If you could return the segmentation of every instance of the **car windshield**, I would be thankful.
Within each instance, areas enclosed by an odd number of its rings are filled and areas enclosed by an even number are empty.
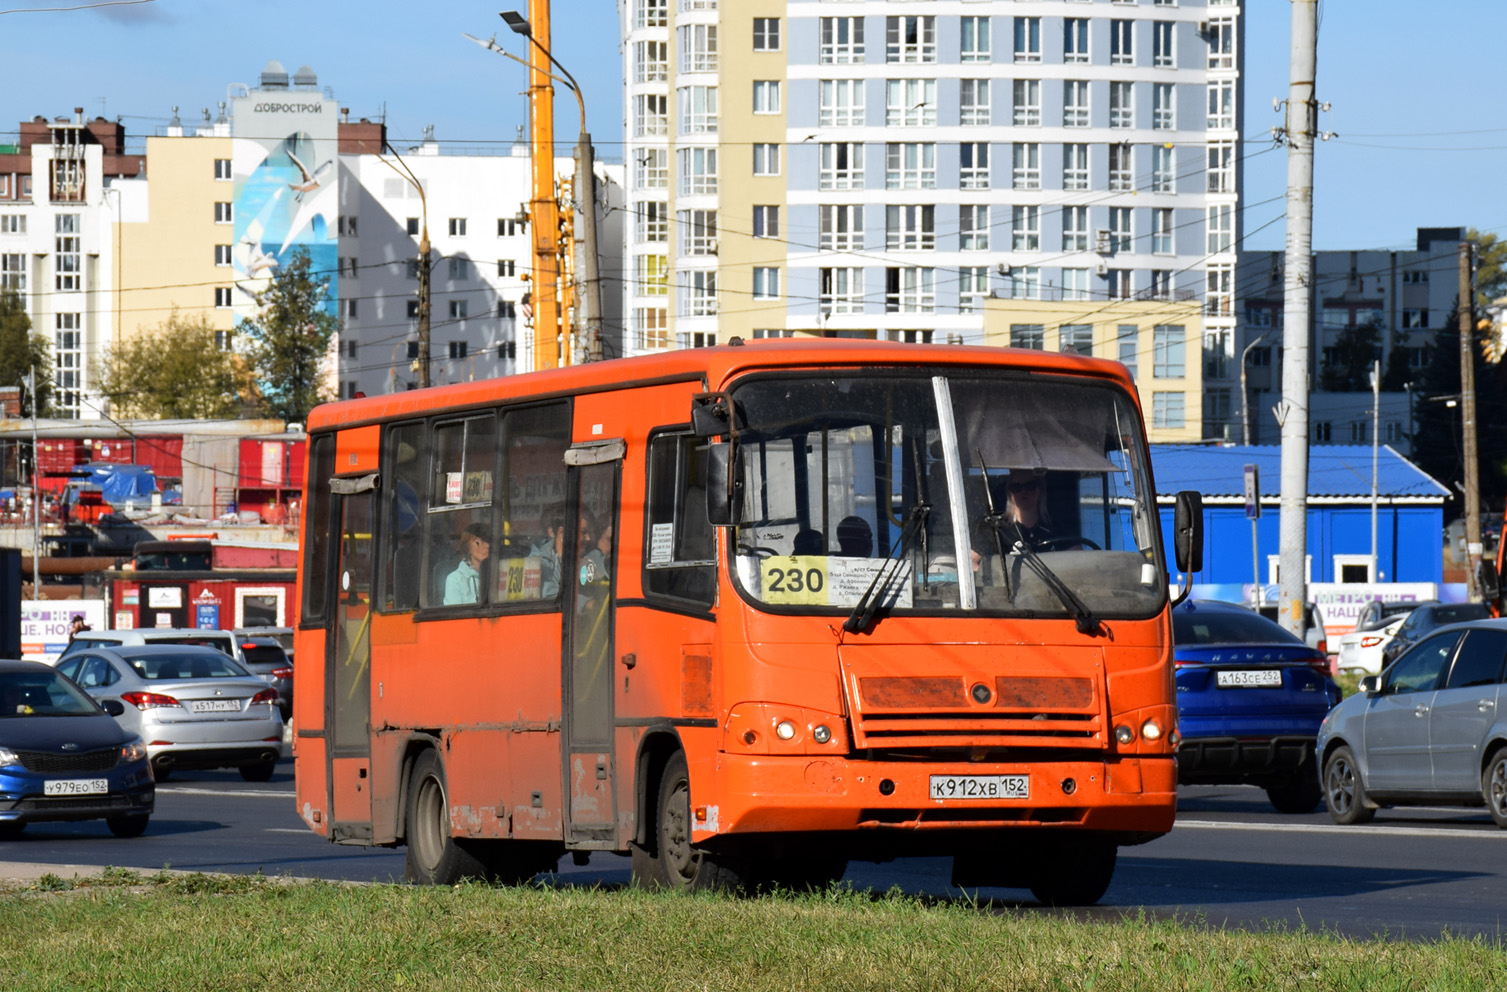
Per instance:
[[[234,660],[217,652],[204,651],[191,654],[133,655],[126,660],[137,676],[149,680],[175,680],[248,676],[248,672]]]
[[[1196,605],[1191,609],[1178,609],[1173,611],[1173,637],[1175,645],[1304,643],[1279,625],[1253,612],[1243,611],[1201,610]]]
[[[950,370],[934,375],[868,370],[860,373],[749,381],[733,392],[740,423],[736,467],[743,497],[733,537],[737,584],[754,601],[785,611],[849,611],[875,596],[887,611],[974,610],[1006,615],[1074,617],[1081,607],[1106,618],[1151,616],[1166,599],[1166,580],[1137,414],[1126,394],[1112,386],[1046,378]]]
[[[223,637],[197,637],[189,635],[178,637],[152,639],[153,644],[192,646],[212,648],[226,654],[230,653],[230,646],[228,640]]]
[[[1489,614],[1485,605],[1478,603],[1461,603],[1444,605],[1435,607],[1433,613],[1433,622],[1437,626],[1470,620],[1486,618]]]
[[[31,716],[95,716],[101,711],[83,692],[55,671],[45,670],[36,672],[0,672],[0,718],[13,718]]]

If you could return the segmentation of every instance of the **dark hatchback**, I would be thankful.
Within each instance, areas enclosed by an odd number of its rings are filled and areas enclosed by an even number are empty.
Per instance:
[[[278,705],[285,722],[291,721],[294,670],[291,660],[282,646],[274,637],[261,635],[251,636],[238,635],[235,640],[240,662],[252,673],[261,678],[278,691]]]
[[[1341,693],[1331,676],[1326,655],[1248,608],[1224,602],[1188,600],[1173,610],[1173,637],[1180,743],[1178,752],[1179,780],[1181,784],[1249,784],[1264,788],[1272,804],[1283,813],[1303,813],[1315,809],[1323,798],[1315,760],[1316,733],[1327,712],[1340,701]]]
[[[154,808],[155,784],[143,741],[119,727],[108,707],[101,707],[61,673],[38,662],[0,660],[0,839],[15,837],[30,823],[105,819],[111,832],[124,838],[144,832]]]
[[[1383,669],[1428,634],[1444,625],[1490,618],[1489,609],[1483,603],[1454,603],[1424,602],[1415,607],[1383,650],[1382,663]]]

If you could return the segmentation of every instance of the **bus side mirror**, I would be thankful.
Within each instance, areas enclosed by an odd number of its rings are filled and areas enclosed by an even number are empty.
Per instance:
[[[1177,493],[1175,499],[1174,538],[1175,559],[1177,570],[1188,575],[1190,583],[1192,574],[1201,571],[1203,566],[1203,518],[1201,494],[1195,491],[1185,490]]]
[[[1483,601],[1489,605],[1495,605],[1501,594],[1501,587],[1500,576],[1497,570],[1495,562],[1488,560],[1482,560],[1479,566],[1478,573],[1478,583]]]
[[[709,522],[716,526],[732,525],[738,517],[740,487],[733,478],[732,444],[727,441],[708,445],[707,452],[705,488],[707,497],[707,513]]]

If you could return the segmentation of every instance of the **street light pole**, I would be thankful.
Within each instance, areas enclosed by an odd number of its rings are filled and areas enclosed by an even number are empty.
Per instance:
[[[1379,360],[1374,360],[1371,380],[1373,395],[1371,511],[1371,551],[1370,582],[1380,582],[1378,552],[1378,487],[1379,465],[1379,407],[1381,376],[1381,368]]]
[[[42,598],[41,590],[40,569],[41,556],[40,547],[40,514],[41,498],[39,452],[37,419],[39,402],[35,366],[32,365],[26,379],[27,387],[31,394],[32,415],[33,471],[32,500],[34,529],[33,544],[33,599],[38,600]]]
[[[1251,445],[1251,429],[1249,395],[1247,381],[1248,358],[1251,352],[1258,345],[1268,336],[1269,332],[1264,332],[1249,342],[1242,352],[1240,376],[1242,395],[1242,445],[1247,446]]]
[[[418,373],[418,384],[420,388],[428,388],[431,384],[431,271],[430,260],[431,246],[427,223],[427,200],[423,184],[391,146],[385,143],[383,150],[392,155],[398,166],[387,160],[379,150],[376,157],[406,180],[418,193],[421,203],[421,225],[417,271],[419,285],[417,293],[418,325],[418,353],[415,363]]]

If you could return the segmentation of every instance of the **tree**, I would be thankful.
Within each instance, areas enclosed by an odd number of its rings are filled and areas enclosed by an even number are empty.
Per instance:
[[[1374,323],[1367,324],[1344,328],[1337,337],[1335,343],[1335,361],[1323,363],[1320,374],[1320,388],[1326,391],[1345,392],[1371,391],[1370,377],[1374,361],[1380,356],[1380,330]]]
[[[36,373],[36,397],[23,388],[22,415],[31,416],[34,407],[38,416],[49,414],[53,382],[49,342],[44,334],[33,332],[21,295],[13,289],[0,289],[0,385],[21,385],[33,368]]]
[[[243,393],[248,393],[248,376],[240,359],[217,342],[216,331],[203,316],[184,317],[175,311],[168,320],[105,351],[94,371],[101,392],[110,402],[113,415],[154,419],[211,419],[235,417],[243,411]]]
[[[1447,324],[1435,333],[1427,362],[1413,386],[1414,415],[1413,460],[1431,476],[1452,489],[1463,480],[1463,447],[1458,399],[1460,388],[1460,344],[1457,313],[1451,310]],[[1486,361],[1483,332],[1476,330],[1474,344],[1477,441],[1482,505],[1500,505],[1507,491],[1507,368]],[[1462,512],[1463,504],[1457,501],[1456,509],[1445,514]]]
[[[1465,238],[1475,246],[1477,308],[1507,294],[1507,242],[1502,241],[1493,233],[1480,231],[1469,227]]]
[[[284,420],[302,422],[314,406],[333,398],[325,386],[324,364],[331,340],[339,328],[339,320],[327,308],[328,278],[311,274],[308,249],[300,247],[294,249],[267,289],[257,295],[258,317],[242,321],[238,328],[252,341],[246,354],[265,402],[270,411]]]

